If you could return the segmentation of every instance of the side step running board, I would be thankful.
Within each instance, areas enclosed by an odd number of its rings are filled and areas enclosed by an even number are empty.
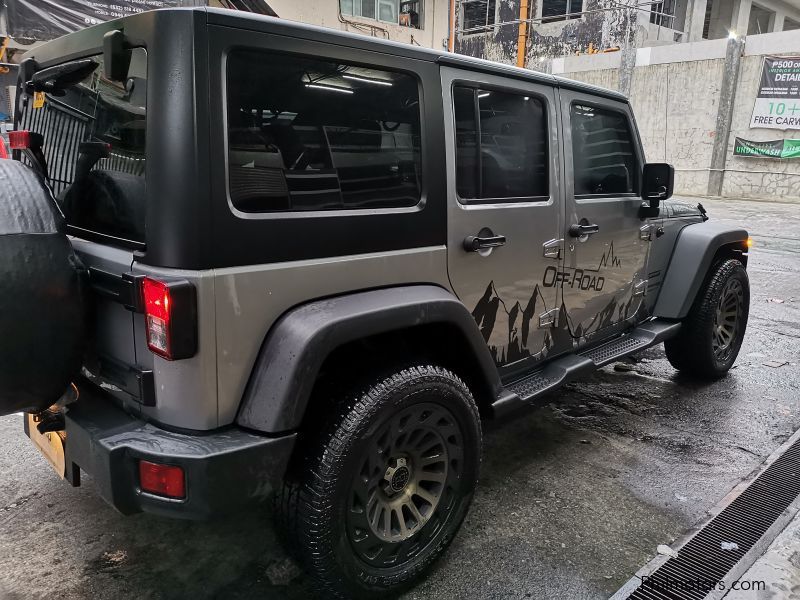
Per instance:
[[[631,354],[662,342],[676,335],[680,329],[681,323],[656,319],[645,323],[616,338],[596,346],[563,356],[552,361],[528,375],[506,386],[492,406],[494,416],[502,416],[515,409],[531,403],[536,399],[568,382],[590,373],[601,367]]]

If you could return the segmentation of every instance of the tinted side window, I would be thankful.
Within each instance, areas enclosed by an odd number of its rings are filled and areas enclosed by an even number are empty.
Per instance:
[[[571,122],[575,195],[621,194],[634,193],[637,185],[638,169],[635,149],[627,115],[620,112],[573,103],[571,110]]]
[[[408,207],[416,205],[420,199],[420,106],[417,80],[410,75],[322,60],[256,51],[236,51],[229,56],[227,75],[228,161],[230,196],[235,208],[248,212],[260,212]]]
[[[548,167],[547,125],[544,105],[538,98],[521,94],[461,87],[455,87],[454,92],[454,108],[456,127],[457,192],[462,199],[490,199],[541,198],[549,196]]]

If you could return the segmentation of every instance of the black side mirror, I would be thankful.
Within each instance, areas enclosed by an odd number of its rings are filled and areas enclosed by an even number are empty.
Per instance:
[[[642,181],[641,194],[642,199],[648,201],[651,208],[658,208],[662,200],[666,200],[672,196],[674,187],[674,167],[666,163],[648,163],[644,165]]]
[[[121,30],[116,30],[106,33],[103,37],[103,50],[104,72],[105,77],[112,81],[125,81],[127,78],[131,61],[131,47],[124,34]]]

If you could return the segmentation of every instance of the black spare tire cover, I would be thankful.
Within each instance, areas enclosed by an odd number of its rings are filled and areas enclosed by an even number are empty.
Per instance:
[[[65,233],[65,223],[51,196],[31,169],[14,160],[0,160],[0,415],[20,411],[40,411],[57,402],[81,367],[86,336],[86,276]]]

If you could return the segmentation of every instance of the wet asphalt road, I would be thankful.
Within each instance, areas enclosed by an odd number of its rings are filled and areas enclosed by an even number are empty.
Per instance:
[[[430,577],[406,598],[606,598],[654,555],[657,544],[671,542],[705,519],[709,509],[800,427],[800,205],[704,200],[712,219],[748,226],[756,242],[749,264],[752,292],[750,324],[742,352],[729,377],[708,386],[681,380],[668,364],[660,346],[629,360],[631,372],[609,368],[553,396],[549,404],[504,423],[487,426],[481,485],[462,532]],[[305,598],[309,592],[307,580],[288,560],[279,546],[266,509],[209,524],[179,522],[143,515],[122,518],[97,497],[90,479],[78,490],[59,482],[22,433],[21,416],[0,417],[0,598],[126,599],[215,598]],[[762,364],[773,359],[790,363],[775,369]]]

